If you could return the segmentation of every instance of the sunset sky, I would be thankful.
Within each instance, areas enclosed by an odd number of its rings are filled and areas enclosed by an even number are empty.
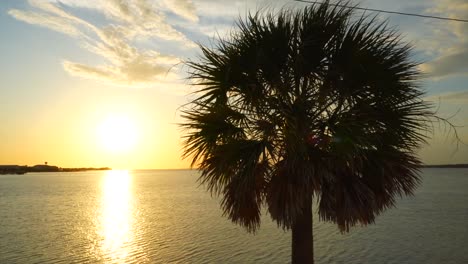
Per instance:
[[[87,166],[138,169],[188,168],[190,162],[181,159],[181,131],[177,124],[181,121],[179,107],[189,101],[187,94],[193,90],[186,75],[187,69],[181,62],[190,59],[196,59],[200,52],[196,43],[210,45],[216,36],[226,36],[237,18],[259,8],[304,7],[304,3],[282,0],[273,1],[157,0],[59,0],[0,0],[0,164],[34,165],[46,162],[63,167],[76,167]],[[414,47],[414,59],[424,62],[420,67],[426,74],[423,85],[427,92],[427,99],[439,104],[439,116],[448,117],[457,113],[451,120],[456,125],[465,126],[458,129],[459,137],[468,144],[468,23],[455,22],[382,14],[378,18],[388,18],[390,26],[395,26]],[[361,6],[396,11],[468,19],[468,2],[464,0],[399,0],[395,1],[373,0],[361,0]],[[443,124],[435,124],[433,139],[420,152],[423,162],[430,164],[449,163],[468,163],[468,145],[454,145],[452,134],[445,132]]]

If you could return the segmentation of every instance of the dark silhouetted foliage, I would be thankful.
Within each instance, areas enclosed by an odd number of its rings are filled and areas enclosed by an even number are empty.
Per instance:
[[[418,87],[420,75],[417,64],[410,59],[411,46],[403,42],[398,34],[373,18],[353,16],[353,10],[323,3],[300,10],[282,10],[278,13],[260,12],[238,21],[236,30],[212,48],[201,46],[202,54],[200,60],[188,62],[190,77],[197,89],[195,97],[184,110],[185,148],[184,157],[192,159],[192,166],[198,166],[201,171],[200,181],[213,193],[222,196],[222,207],[226,216],[253,232],[260,226],[261,209],[264,205],[272,219],[285,229],[292,229],[313,196],[317,202],[320,219],[336,223],[341,231],[348,231],[352,225],[373,223],[378,214],[395,204],[396,197],[411,194],[419,182],[418,170],[420,162],[415,152],[424,140],[432,113],[422,98],[423,92]]]

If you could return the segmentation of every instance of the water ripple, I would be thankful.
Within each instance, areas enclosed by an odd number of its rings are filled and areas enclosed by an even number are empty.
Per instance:
[[[124,172],[51,173],[0,176],[0,263],[207,263],[286,263],[290,261],[290,233],[278,229],[268,216],[264,216],[260,231],[254,235],[249,234],[223,217],[217,201],[195,183],[197,175],[192,171],[136,171]],[[424,171],[424,181],[414,197],[399,200],[397,209],[390,210],[377,219],[377,224],[366,228],[356,227],[348,234],[340,234],[334,225],[320,222],[314,217],[315,256],[318,263],[468,263],[465,247],[468,243],[468,193],[468,170],[445,170],[431,169]]]

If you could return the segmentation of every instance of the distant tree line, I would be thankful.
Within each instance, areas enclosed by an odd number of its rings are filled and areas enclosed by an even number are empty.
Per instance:
[[[90,167],[82,168],[61,168],[57,166],[45,165],[26,166],[14,165],[0,165],[0,174],[24,174],[30,172],[75,172],[79,171],[102,170],[108,170],[112,169],[108,167],[94,168]]]

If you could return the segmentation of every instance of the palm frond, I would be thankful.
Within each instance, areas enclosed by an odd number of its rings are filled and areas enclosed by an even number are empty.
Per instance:
[[[304,202],[315,196],[319,199],[319,214],[321,219],[337,223],[341,231],[347,231],[355,224],[369,224],[384,210],[395,205],[395,197],[411,194],[419,183],[418,168],[420,162],[415,152],[424,143],[434,115],[430,106],[421,99],[424,94],[420,88],[418,65],[411,59],[411,46],[403,41],[397,32],[375,18],[366,16],[354,17],[353,9],[329,5],[328,0],[322,4],[313,5],[301,11],[283,9],[277,13],[261,12],[250,14],[236,23],[237,30],[211,48],[201,46],[200,60],[188,62],[190,77],[197,89],[196,97],[183,113],[184,122],[181,126],[186,130],[184,156],[192,160],[192,166],[198,165],[201,171],[200,181],[213,193],[223,196],[221,205],[227,217],[251,231],[259,227],[261,206],[265,204],[272,218],[285,229],[289,229],[302,212]]]

